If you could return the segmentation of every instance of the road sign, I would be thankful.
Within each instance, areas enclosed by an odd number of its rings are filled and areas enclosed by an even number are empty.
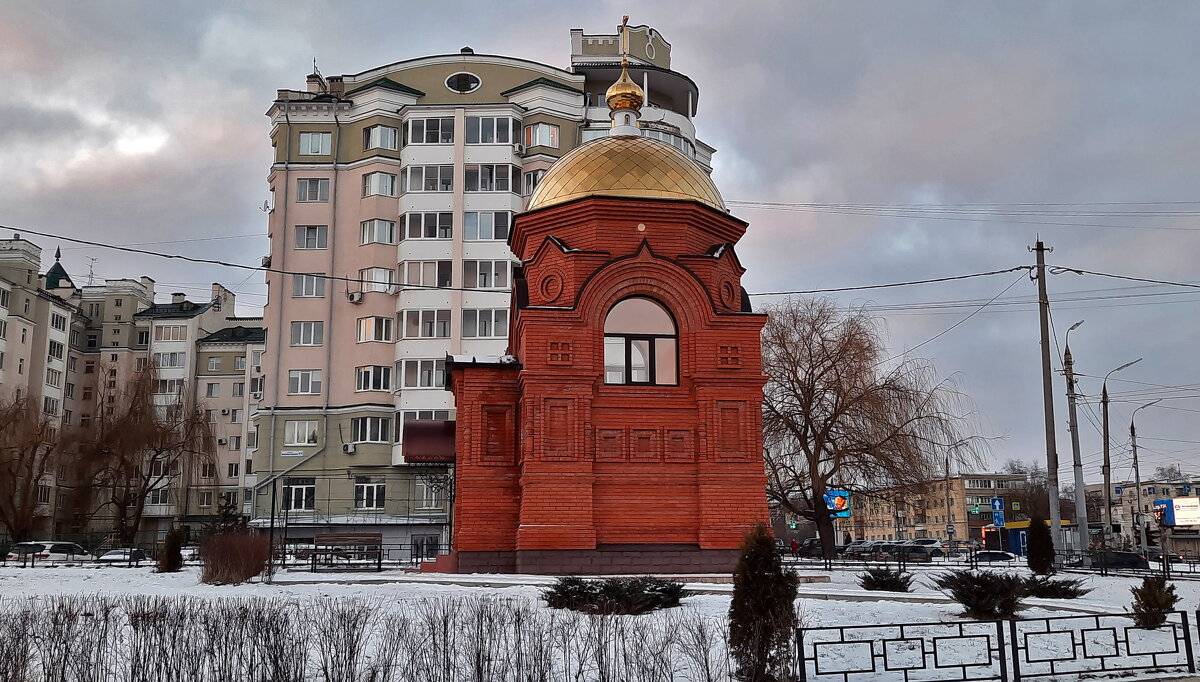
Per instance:
[[[1020,511],[1021,507],[1019,502],[1012,502],[1012,510],[1015,511]]]
[[[1004,511],[1004,502],[1003,498],[997,497],[993,497],[991,500],[991,507],[993,511]]]
[[[946,529],[947,534],[951,536],[955,535],[955,526],[952,524],[947,524]]]
[[[1005,517],[1003,511],[993,511],[993,521],[992,525],[998,528],[1002,528],[1005,527]]]

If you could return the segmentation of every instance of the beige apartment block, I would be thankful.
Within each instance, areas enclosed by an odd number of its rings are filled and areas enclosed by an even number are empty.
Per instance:
[[[422,56],[343,76],[308,75],[304,90],[280,89],[268,112],[275,158],[267,176],[270,189],[268,303],[264,311],[263,399],[257,416],[258,448],[253,453],[252,524],[262,527],[287,523],[289,537],[302,541],[322,532],[382,532],[386,542],[427,547],[446,542],[451,494],[446,467],[412,462],[405,449],[406,424],[421,429],[454,420],[457,408],[444,384],[446,355],[497,355],[507,350],[511,273],[518,264],[506,244],[513,220],[554,160],[583,142],[606,135],[611,123],[603,94],[621,72],[617,35],[571,31],[562,67],[464,48],[452,53]],[[631,74],[647,91],[642,133],[673,145],[709,171],[714,149],[696,138],[697,85],[671,66],[671,45],[652,27],[631,27]]]
[[[854,517],[843,526],[855,539],[874,540],[904,540],[920,538],[936,538],[948,540],[981,540],[983,528],[992,523],[991,499],[996,496],[1004,500],[1007,518],[1015,518],[1022,510],[1013,508],[1013,492],[1026,488],[1028,478],[1023,474],[966,474],[946,479],[935,480],[911,487],[885,489],[860,493],[854,504]]]

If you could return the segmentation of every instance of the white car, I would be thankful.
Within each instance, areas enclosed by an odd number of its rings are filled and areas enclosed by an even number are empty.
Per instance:
[[[10,547],[6,556],[6,561],[23,565],[57,564],[89,562],[93,559],[80,545],[68,542],[57,542],[49,540],[16,543]]]
[[[118,548],[106,552],[95,559],[96,563],[123,565],[140,565],[140,562],[147,560],[147,557],[142,550],[135,548]]]

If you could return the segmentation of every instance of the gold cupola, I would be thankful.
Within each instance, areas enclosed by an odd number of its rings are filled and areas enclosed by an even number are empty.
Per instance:
[[[621,72],[619,78],[607,90],[605,98],[610,110],[612,125],[611,135],[638,135],[640,111],[645,99],[644,89],[631,79],[628,72],[628,15],[624,15],[620,29],[621,49]]]

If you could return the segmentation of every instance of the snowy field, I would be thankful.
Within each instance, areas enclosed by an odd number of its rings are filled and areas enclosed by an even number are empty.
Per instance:
[[[730,680],[724,656],[730,584],[697,583],[691,587],[707,592],[684,598],[683,607],[636,617],[591,617],[546,608],[538,595],[553,579],[533,576],[459,576],[392,572],[349,574],[280,573],[273,584],[202,585],[195,566],[174,574],[156,574],[152,568],[93,567],[0,568],[0,680],[20,645],[13,639],[23,626],[11,616],[17,610],[36,612],[26,629],[36,635],[26,642],[33,653],[28,680],[223,680],[227,679],[451,682],[462,680]],[[855,572],[834,571],[829,583],[803,583],[797,609],[805,627],[968,622],[959,616],[960,607],[929,586],[926,572],[919,573],[912,592],[905,595],[864,591],[857,586]],[[1093,591],[1080,600],[1028,600],[1022,619],[1127,612],[1134,578],[1088,576],[1083,583]],[[53,660],[81,661],[78,675],[46,674],[46,641],[56,641]],[[1200,601],[1200,582],[1178,581],[1181,608],[1194,610]],[[80,649],[105,645],[113,652],[98,660]],[[861,679],[903,679],[878,673]],[[1132,679],[1148,679],[1156,675],[1146,672]],[[81,600],[58,600],[63,596],[85,597]]]

